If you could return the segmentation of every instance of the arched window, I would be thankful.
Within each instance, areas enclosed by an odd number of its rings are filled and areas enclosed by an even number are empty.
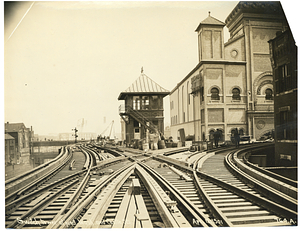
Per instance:
[[[272,89],[268,88],[265,90],[265,99],[268,100],[273,100],[273,93]]]
[[[240,100],[241,99],[240,96],[240,90],[238,88],[234,88],[232,91],[232,99],[235,100]]]
[[[231,137],[234,137],[235,132],[235,128],[231,129]]]
[[[219,90],[216,88],[212,88],[211,91],[211,100],[219,100],[220,99],[219,96]]]
[[[241,129],[239,129],[239,135],[243,136],[244,135],[244,131],[241,127]]]

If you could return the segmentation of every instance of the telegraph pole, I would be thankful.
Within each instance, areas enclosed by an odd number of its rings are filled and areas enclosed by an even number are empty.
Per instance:
[[[74,133],[75,139],[75,143],[77,143],[77,139],[78,135],[77,134],[78,131],[75,126],[75,129],[71,129],[74,130],[75,134]]]

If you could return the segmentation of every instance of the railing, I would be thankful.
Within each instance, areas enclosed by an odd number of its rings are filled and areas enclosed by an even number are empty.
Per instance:
[[[129,115],[148,129],[152,131],[153,132],[157,133],[158,131],[157,126],[155,125],[147,118],[141,113],[136,110],[134,110],[131,106],[127,105],[120,105],[119,108],[119,114],[123,114],[125,113]]]
[[[119,114],[127,113],[126,112],[126,108],[124,104],[121,104],[119,107]]]

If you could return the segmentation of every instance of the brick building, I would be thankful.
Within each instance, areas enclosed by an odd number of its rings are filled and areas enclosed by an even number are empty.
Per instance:
[[[259,139],[266,134],[271,133],[274,128],[274,120],[273,83],[272,68],[269,56],[269,40],[275,37],[276,33],[287,27],[287,23],[281,6],[279,2],[239,2],[229,15],[224,23],[210,15],[200,23],[196,30],[198,38],[198,44],[199,64],[171,91],[170,96],[171,135],[181,141],[187,136],[194,136],[194,141],[203,141],[209,138],[209,134],[219,129],[222,133],[222,140],[229,140],[234,129],[238,128],[241,135],[246,135],[253,139]],[[224,44],[224,26],[229,27],[230,39]]]
[[[30,145],[33,135],[33,133],[32,128],[26,128],[26,126],[22,123],[11,123],[7,122],[6,124],[5,122],[5,134],[7,134],[14,138],[15,142],[15,152],[14,163],[21,163],[19,162],[25,163],[29,163],[30,151]]]
[[[291,31],[288,29],[281,33],[279,32],[275,38],[269,41],[270,45],[271,62],[273,67],[274,87],[274,122],[275,128],[275,166],[297,166],[297,47]]]
[[[16,163],[17,159],[16,153],[15,140],[11,135],[7,134],[5,134],[5,165],[9,164],[7,163],[13,164],[11,163]]]

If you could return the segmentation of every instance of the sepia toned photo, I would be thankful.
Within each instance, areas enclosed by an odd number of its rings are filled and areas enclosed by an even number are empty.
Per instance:
[[[5,220],[2,229],[83,229],[142,228],[275,227],[292,229],[298,227],[297,88],[298,53],[295,33],[298,26],[288,15],[285,1],[38,1],[4,1],[4,122]]]

